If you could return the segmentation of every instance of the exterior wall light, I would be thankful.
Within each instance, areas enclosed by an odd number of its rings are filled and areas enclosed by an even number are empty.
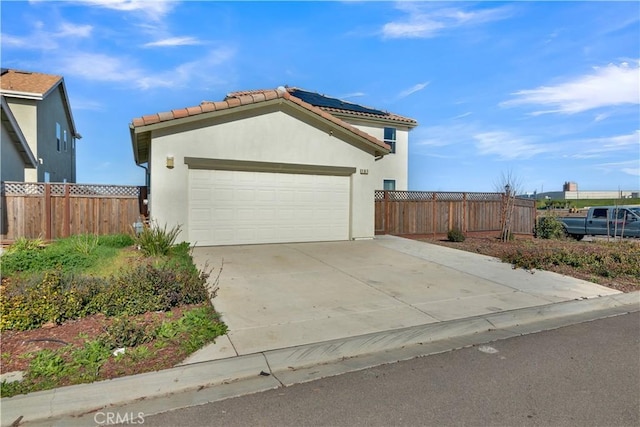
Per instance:
[[[174,167],[174,157],[172,156],[167,156],[166,159],[166,167],[170,169],[173,169]]]

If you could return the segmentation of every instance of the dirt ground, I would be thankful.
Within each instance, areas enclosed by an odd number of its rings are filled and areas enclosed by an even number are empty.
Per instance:
[[[563,248],[575,250],[598,241],[607,241],[606,238],[585,237],[585,239],[579,242],[571,239],[565,240],[548,240],[536,239],[531,236],[516,236],[515,240],[503,243],[495,233],[489,234],[478,233],[467,237],[464,242],[449,242],[445,235],[429,236],[425,235],[419,236],[402,236],[405,237],[475,253],[501,258],[508,254],[520,251],[524,253],[531,248],[531,244],[543,245],[551,250]],[[557,273],[597,283],[624,292],[640,290],[640,278],[614,278],[594,277],[590,274],[582,272],[580,269],[565,265],[551,267],[550,271]],[[633,243],[640,244],[640,239],[624,239]]]
[[[95,339],[105,331],[107,327],[114,319],[98,314],[79,319],[68,321],[60,325],[47,325],[37,329],[26,331],[3,331],[1,337],[2,362],[0,366],[0,373],[25,370],[29,364],[29,354],[45,349],[54,350],[70,344],[73,348],[82,347],[86,340]],[[178,344],[169,344],[161,349],[156,348],[150,343],[146,345],[153,354],[152,359],[147,359],[138,364],[117,365],[109,362],[101,368],[101,378],[105,379],[155,370],[164,369],[174,366],[183,360],[185,355]],[[167,313],[147,313],[136,317],[136,324],[147,324],[160,322],[167,317]],[[179,319],[184,310],[194,307],[180,307],[172,310],[171,320]]]

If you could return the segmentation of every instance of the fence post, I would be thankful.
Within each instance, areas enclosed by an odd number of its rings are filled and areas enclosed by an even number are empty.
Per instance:
[[[467,207],[468,209],[467,200],[467,194],[465,191],[463,194],[463,201],[462,216],[463,214],[462,223],[463,233],[467,233],[468,232],[467,215]]]
[[[70,235],[70,184],[66,183],[64,186],[64,202],[63,225],[63,237],[69,237]]]
[[[44,211],[45,217],[45,240],[49,241],[52,240],[52,222],[51,218],[52,214],[51,195],[51,184],[45,182],[44,187],[44,207],[45,213]]]
[[[437,237],[436,236],[436,202],[437,196],[436,192],[432,192],[432,230],[433,238]]]
[[[382,226],[384,235],[388,234],[388,225],[390,221],[390,204],[388,203],[389,199],[389,192],[386,190],[384,190],[383,201],[383,222]]]

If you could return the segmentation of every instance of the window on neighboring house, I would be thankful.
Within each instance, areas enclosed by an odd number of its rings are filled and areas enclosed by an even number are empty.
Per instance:
[[[391,153],[395,153],[396,151],[396,128],[386,127],[384,129],[384,142],[390,146],[391,148]]]
[[[389,191],[394,191],[396,186],[396,181],[394,180],[384,180],[383,185],[383,189]]]
[[[56,123],[56,133],[57,147],[57,151],[60,152],[61,150],[61,128],[59,123]]]
[[[67,132],[65,129],[63,132],[63,147],[64,151],[67,151],[68,147],[67,140]]]

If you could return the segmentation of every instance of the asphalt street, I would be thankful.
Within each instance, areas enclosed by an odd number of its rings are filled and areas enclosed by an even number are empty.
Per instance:
[[[629,314],[585,323],[378,367],[255,394],[140,418],[148,426],[386,426],[394,425],[423,426],[596,426],[640,426],[640,312]]]

